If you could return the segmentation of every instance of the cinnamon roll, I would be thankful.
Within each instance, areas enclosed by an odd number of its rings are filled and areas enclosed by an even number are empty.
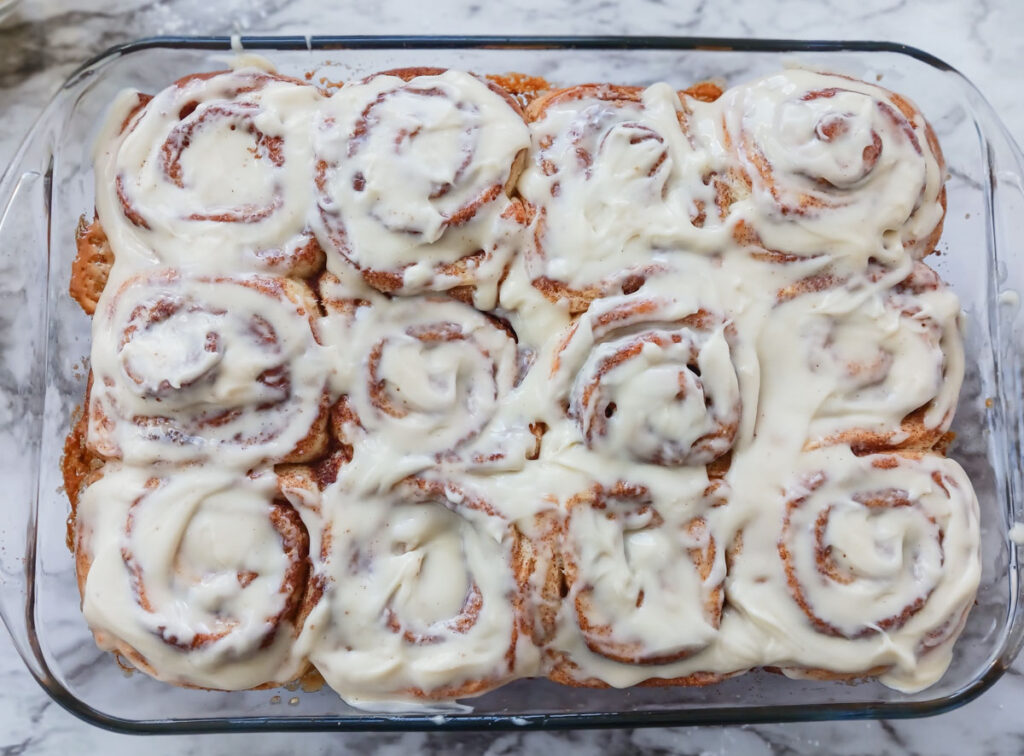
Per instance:
[[[255,68],[187,76],[151,98],[129,91],[114,106],[123,119],[112,118],[100,140],[96,176],[97,212],[116,254],[144,264],[176,266],[214,274],[263,272],[300,277],[309,276],[322,266],[324,256],[306,221],[312,198],[308,175],[312,149],[306,127],[321,98],[316,87]]]
[[[722,617],[726,568],[723,550],[708,519],[708,511],[727,503],[727,485],[716,480],[691,501],[659,501],[646,486],[620,481],[608,487],[597,485],[569,500],[563,557],[573,631],[556,637],[550,653],[555,662],[549,674],[554,680],[568,684],[599,686],[633,684],[649,679],[676,684],[703,684],[720,678],[716,675],[666,666],[690,658],[714,642]],[[588,653],[575,646],[581,641]]]
[[[943,439],[952,421],[964,373],[964,359],[958,299],[926,265],[916,262],[909,276],[891,288],[878,290],[868,285],[859,291],[846,285],[798,294],[799,299],[778,306],[779,337],[765,343],[780,358],[778,363],[789,366],[782,379],[800,387],[801,402],[814,411],[808,422],[808,448],[834,443],[849,444],[858,454],[897,448],[930,449]]]
[[[736,371],[730,351],[730,327],[722,316],[685,298],[675,299],[663,294],[646,295],[644,289],[633,295],[600,299],[578,320],[556,350],[551,372],[556,388],[566,398],[568,416],[574,420],[584,443],[590,448],[611,455],[659,465],[707,465],[726,454],[732,446],[740,420],[740,394]]]
[[[380,74],[342,88],[325,103],[314,131],[315,187],[323,245],[329,251],[328,266],[334,274],[345,261],[355,266],[370,285],[384,292],[403,294],[450,291],[487,309],[494,306],[498,282],[504,273],[524,219],[522,205],[509,197],[530,138],[518,103],[500,87],[467,73],[437,69],[409,69]]]
[[[523,632],[523,599],[517,578],[517,533],[489,502],[463,486],[435,479],[409,478],[381,495],[357,496],[337,484],[324,490],[327,521],[317,573],[325,591],[307,620],[311,659],[331,686],[352,704],[371,707],[376,700],[418,702],[476,696],[519,675],[530,675],[537,653]]]
[[[276,475],[266,472],[244,476],[207,467],[169,469],[125,466],[109,462],[83,491],[76,523],[76,563],[85,616],[100,647],[115,651],[150,676],[180,685],[235,690],[281,683],[297,678],[307,664],[293,645],[302,622],[310,566],[308,534],[298,514],[282,494]],[[294,475],[290,486],[302,485]]]
[[[303,461],[324,452],[329,402],[328,364],[311,328],[318,307],[308,287],[288,279],[263,277],[233,278],[191,277],[168,270],[131,277],[116,290],[105,294],[95,318],[92,354],[93,385],[89,405],[88,446],[101,456],[135,462],[163,460],[180,461],[215,458],[222,464],[254,464],[261,461]]]
[[[477,467],[520,466],[537,444],[527,421],[499,411],[507,402],[518,380],[521,360],[514,333],[506,323],[458,301],[437,297],[362,300],[338,293],[339,281],[328,273],[321,281],[320,290],[328,315],[322,332],[327,343],[337,348],[337,385],[343,396],[332,412],[331,430],[340,442],[354,449],[354,465],[375,465],[381,454],[401,457],[400,464],[380,472],[389,476],[389,483],[441,461],[458,461]]]
[[[593,299],[610,293],[634,291],[647,276],[665,268],[667,258],[683,244],[689,250],[710,249],[715,235],[698,233],[716,202],[714,186],[692,178],[709,172],[709,153],[695,145],[698,135],[688,132],[683,98],[664,84],[647,89],[597,84],[550,91],[530,103],[527,112],[533,140],[532,156],[518,184],[531,216],[532,241],[527,247],[527,266],[534,285],[553,301],[567,300],[571,312],[582,312]]]
[[[789,651],[778,664],[792,674],[845,677],[861,674],[878,674],[891,688],[918,689],[922,677],[930,678],[946,668],[954,641],[973,602],[980,574],[978,503],[965,473],[954,461],[929,453],[905,452],[857,457],[847,447],[833,446],[806,453],[797,460],[786,492],[777,544],[778,572],[752,562],[747,549],[731,566],[731,599],[785,637]]]
[[[876,85],[838,75],[793,68],[728,90],[716,104],[721,108],[725,147],[734,153],[741,179],[732,188],[737,197],[750,197],[753,212],[737,224],[737,241],[756,248],[766,257],[783,261],[810,255],[828,255],[862,268],[871,258],[892,265],[903,264],[905,258],[920,259],[932,251],[940,235],[945,211],[944,163],[935,135],[917,108],[906,99]]]

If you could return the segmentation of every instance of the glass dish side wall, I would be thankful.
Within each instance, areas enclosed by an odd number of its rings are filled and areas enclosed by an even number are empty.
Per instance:
[[[642,85],[663,79],[681,87],[709,77],[734,83],[796,61],[879,81],[915,100],[936,128],[949,165],[949,211],[939,255],[929,260],[960,295],[965,307],[968,374],[954,428],[959,436],[950,453],[972,474],[983,507],[984,584],[949,673],[937,686],[909,697],[872,682],[853,686],[792,680],[757,672],[705,689],[570,690],[544,681],[520,681],[471,702],[472,712],[374,717],[345,706],[332,691],[282,693],[296,705],[270,702],[277,691],[222,693],[176,689],[137,674],[126,677],[108,655],[97,651],[80,613],[72,562],[63,538],[68,504],[61,488],[59,460],[70,417],[84,394],[90,321],[66,295],[76,219],[92,210],[92,171],[88,146],[110,100],[124,86],[154,92],[181,75],[225,66],[231,54],[229,40],[153,40],[116,50],[74,75],[46,111],[0,185],[0,322],[3,326],[0,411],[0,461],[11,495],[10,518],[0,534],[0,609],[32,674],[66,707],[89,720],[118,729],[159,732],[258,729],[405,729],[598,726],[922,715],[964,703],[998,678],[1021,644],[1017,555],[1007,535],[1022,500],[1020,475],[1022,326],[1018,308],[1004,288],[1024,285],[1024,251],[1007,224],[1024,212],[1021,157],[983,99],[960,75],[939,62],[892,45],[748,42],[724,40],[524,40],[287,38],[242,41],[247,50],[266,51],[284,73],[300,76],[311,70],[333,81],[400,66],[429,64],[494,73],[522,71],[561,85],[596,80]]]

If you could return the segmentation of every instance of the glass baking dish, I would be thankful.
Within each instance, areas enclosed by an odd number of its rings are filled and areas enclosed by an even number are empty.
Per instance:
[[[1024,158],[979,91],[957,71],[926,52],[890,43],[761,41],[700,38],[327,37],[229,38],[152,38],[112,49],[75,71],[42,114],[0,182],[0,474],[9,493],[0,531],[0,613],[31,673],[59,704],[91,723],[126,732],[166,733],[261,730],[439,730],[596,727],[920,716],[955,708],[982,693],[1006,671],[1024,641],[1024,618],[1019,572],[1022,553],[1009,534],[1024,505],[1021,468],[1024,326],[1016,290],[1024,284],[1024,244],[1010,223],[1024,216]],[[565,688],[542,680],[523,680],[468,702],[468,710],[377,715],[348,708],[330,689],[226,693],[179,689],[121,670],[110,655],[98,651],[80,613],[73,561],[65,543],[66,498],[61,488],[59,461],[72,414],[85,392],[90,321],[67,295],[76,221],[94,206],[90,147],[107,105],[124,86],[154,92],[186,73],[223,68],[237,45],[268,55],[283,73],[299,76],[312,69],[329,80],[357,77],[377,70],[418,65],[460,68],[483,73],[524,72],[560,85],[592,81],[645,85],[663,79],[681,88],[709,77],[733,83],[797,62],[873,80],[914,99],[936,128],[948,162],[948,212],[940,254],[929,260],[960,295],[966,314],[967,373],[950,454],[965,466],[976,486],[982,509],[984,568],[981,590],[949,671],[938,684],[917,694],[905,695],[874,682],[846,684],[794,680],[759,671],[706,688],[656,688],[601,691]]]

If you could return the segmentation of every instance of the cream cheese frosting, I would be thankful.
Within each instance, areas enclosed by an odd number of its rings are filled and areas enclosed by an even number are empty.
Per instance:
[[[243,468],[270,459],[285,459],[306,439],[326,407],[328,360],[311,327],[318,306],[307,288],[295,281],[257,276],[237,279],[197,277],[161,269],[127,278],[97,308],[91,363],[93,376],[89,410],[89,439],[98,453],[132,462],[214,459]]]
[[[448,71],[405,79],[382,74],[341,88],[317,113],[312,145],[316,158],[317,214],[332,273],[351,264],[389,291],[411,294],[450,289],[467,284],[477,287],[477,302],[484,310],[493,307],[497,285],[514,250],[517,227],[507,190],[517,158],[529,146],[529,133],[514,101],[482,80],[464,72]]]
[[[292,680],[305,668],[305,660],[293,653],[294,626],[308,571],[308,538],[296,522],[288,522],[288,506],[280,502],[276,477],[271,471],[250,477],[204,466],[160,471],[111,463],[104,468],[102,477],[87,488],[80,503],[78,558],[88,562],[83,590],[83,612],[101,646],[118,651],[156,677],[180,684],[234,690]]]
[[[318,265],[311,257],[307,216],[314,192],[309,180],[312,145],[308,132],[310,115],[322,99],[318,90],[255,68],[227,75],[188,76],[150,99],[133,92],[121,93],[95,145],[96,205],[119,261],[139,267],[153,262],[215,274],[254,272],[289,273]]]
[[[932,250],[944,211],[944,168],[934,137],[923,118],[908,101],[877,86],[845,77],[794,69],[728,90],[719,103],[726,144],[730,146],[750,185],[752,224],[766,247],[798,255],[825,254],[859,264],[873,258],[893,266],[909,257],[918,259]]]
[[[959,301],[921,260],[935,246],[945,209],[942,155],[924,118],[908,101],[874,84],[796,68],[733,87],[709,103],[659,83],[645,89],[590,84],[544,95],[522,111],[511,97],[478,76],[455,71],[390,72],[347,84],[332,94],[255,68],[186,78],[150,99],[128,92],[115,102],[96,148],[97,213],[116,257],[94,319],[88,445],[107,462],[83,495],[76,519],[84,612],[100,643],[171,683],[233,689],[289,680],[309,662],[349,703],[377,710],[476,695],[517,677],[544,675],[573,685],[704,684],[762,666],[811,677],[875,676],[897,690],[922,690],[942,677],[980,580],[978,502],[961,467],[941,455],[964,373]],[[270,514],[284,511],[306,539],[300,609],[285,589],[293,545]]]

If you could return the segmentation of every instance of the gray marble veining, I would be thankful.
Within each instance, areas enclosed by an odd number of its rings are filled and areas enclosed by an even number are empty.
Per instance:
[[[299,33],[659,34],[815,38],[889,39],[919,46],[958,67],[981,88],[1019,143],[1024,142],[1024,108],[1018,76],[1024,61],[1024,4],[1018,0],[857,0],[791,0],[787,2],[703,0],[520,0],[512,5],[469,0],[351,2],[223,0],[25,0],[0,29],[0,167],[7,164],[26,130],[66,75],[80,62],[112,45],[140,37],[164,34]],[[542,752],[588,756],[636,752],[674,754],[930,754],[993,754],[999,756],[1024,753],[1024,722],[1017,713],[1024,696],[1024,659],[987,694],[955,712],[926,720],[818,723],[717,728],[676,728],[562,733],[341,735],[323,734],[166,737],[146,743],[147,750],[168,754],[275,753],[448,753],[452,754]],[[138,739],[97,730],[66,713],[33,682],[4,633],[0,633],[0,755],[87,753],[130,754],[141,746]]]

